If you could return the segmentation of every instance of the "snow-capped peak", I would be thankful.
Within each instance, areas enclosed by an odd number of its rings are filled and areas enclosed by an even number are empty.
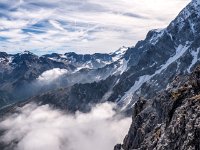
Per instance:
[[[123,56],[128,49],[128,47],[123,46],[116,51],[112,53],[109,54],[115,57],[112,58],[113,61],[116,61],[123,57]]]
[[[128,47],[122,46],[122,47],[118,49],[118,50],[114,52],[114,54],[119,55],[119,54],[123,54],[127,51]]]
[[[31,52],[26,50],[24,51],[18,54],[22,55],[27,54],[35,55]]]
[[[157,42],[163,35],[165,31],[165,29],[155,29],[151,31],[154,32],[153,36],[151,37],[150,42],[151,44],[155,45]]]

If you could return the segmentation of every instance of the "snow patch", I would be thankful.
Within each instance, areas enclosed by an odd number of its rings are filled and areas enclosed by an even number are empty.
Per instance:
[[[155,32],[151,38],[150,41],[151,44],[155,45],[158,41],[163,35],[165,33],[165,29],[155,29],[157,30],[152,30]]]
[[[48,59],[58,62],[62,62],[62,60],[57,58],[55,58],[53,57]]]
[[[5,58],[0,58],[0,62],[4,62],[5,60]]]
[[[195,13],[199,15],[200,17],[200,1],[198,0],[193,0],[189,5],[182,10],[179,16],[172,24],[174,25],[178,25],[179,31],[182,29],[185,24],[185,20],[189,17],[191,16],[191,14]],[[192,31],[194,31],[192,28],[195,26],[191,25],[193,24],[191,23],[190,22]]]
[[[131,102],[133,94],[146,82],[149,81],[155,76],[159,74],[164,70],[170,65],[174,62],[175,62],[187,51],[191,44],[190,45],[188,41],[186,45],[187,46],[180,45],[176,48],[176,52],[174,56],[170,57],[165,64],[161,66],[162,67],[153,74],[151,75],[146,75],[140,76],[138,81],[135,81],[134,85],[130,88],[120,100],[118,103],[122,103],[125,105],[122,108],[122,110],[126,108]]]
[[[14,58],[11,56],[12,57],[8,57],[8,64],[12,63],[12,62]]]
[[[196,25],[192,22],[191,21],[190,19],[189,21],[190,27],[193,34],[196,33],[195,26]]]
[[[66,58],[68,57],[63,54],[61,54],[60,57],[64,59],[68,59]]]
[[[24,51],[18,54],[22,55],[26,54],[35,55],[29,51],[25,51],[27,50]]]
[[[123,58],[124,59],[119,60],[119,65],[120,65],[117,69],[113,74],[115,75],[116,74],[120,74],[120,75],[127,70],[128,70],[127,64],[128,66],[128,61]]]
[[[198,60],[198,56],[200,49],[199,47],[197,50],[198,51],[191,51],[191,54],[193,58],[192,62],[187,70],[189,74],[190,72],[191,74],[191,68],[195,65]]]
[[[157,74],[160,74],[163,70],[167,69],[167,67],[177,60],[187,51],[191,44],[190,45],[188,41],[186,45],[187,46],[180,45],[176,48],[176,52],[174,56],[170,57],[164,65],[162,65],[160,69],[155,72],[155,76]]]
[[[11,55],[10,57],[4,58],[0,58],[0,62],[8,64],[12,63],[13,59],[13,57]]]
[[[146,82],[148,81],[153,77],[149,75],[143,75],[145,76],[141,76],[138,81],[137,80],[133,86],[132,86],[130,90],[128,90],[122,98],[121,97],[120,103],[123,102],[125,104],[122,109],[123,110],[130,104],[132,99],[133,93],[134,93]]]
[[[128,49],[128,48],[124,46],[122,47],[118,50],[113,53],[110,54],[113,55],[117,55],[112,58],[112,61],[116,61],[123,57],[123,56]]]
[[[101,60],[100,59],[96,59],[97,62],[100,63],[101,63]]]

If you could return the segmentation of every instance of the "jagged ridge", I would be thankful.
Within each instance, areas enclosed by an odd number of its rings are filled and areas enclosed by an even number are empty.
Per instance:
[[[130,150],[134,149],[143,150],[149,149],[166,150],[172,149],[171,150],[179,149],[184,150],[193,149],[197,150],[200,149],[199,139],[200,135],[200,96],[200,65],[190,76],[176,77],[174,81],[170,85],[166,91],[160,93],[153,99],[148,100],[140,99],[134,106],[132,118],[132,123],[128,135],[125,137],[123,145],[119,144],[115,146],[115,150]]]

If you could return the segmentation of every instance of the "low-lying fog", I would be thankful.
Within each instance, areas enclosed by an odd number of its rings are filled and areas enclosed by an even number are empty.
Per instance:
[[[0,138],[0,142],[12,146],[14,150],[112,150],[115,144],[120,143],[124,140],[123,139],[127,133],[131,123],[131,118],[126,118],[122,116],[116,116],[116,112],[114,110],[115,105],[110,103],[106,103],[95,106],[89,113],[85,114],[76,111],[75,115],[70,115],[65,113],[58,110],[53,109],[48,105],[38,106],[35,104],[28,104],[21,108],[18,108],[19,112],[7,117],[0,122],[0,130],[6,131]]]

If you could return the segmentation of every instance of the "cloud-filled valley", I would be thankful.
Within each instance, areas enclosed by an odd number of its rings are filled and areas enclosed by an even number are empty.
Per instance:
[[[89,0],[79,1],[81,0],[57,0],[53,1],[29,0],[21,0],[17,1],[11,0],[5,0],[0,2],[0,35],[1,49],[10,52],[18,52],[24,50],[30,50],[42,54],[49,52],[56,51],[63,53],[67,51],[75,51],[81,53],[88,53],[113,51],[124,45],[127,46],[132,46],[139,40],[143,39],[145,35],[150,29],[157,28],[164,28],[189,1],[190,0],[144,0],[140,1],[136,0],[120,0],[116,1],[96,0],[95,1]]]
[[[122,116],[118,116],[114,109],[116,105],[109,103],[100,104],[94,107],[89,113],[85,114],[80,112],[76,112],[75,115],[70,115],[58,110],[52,108],[48,105],[39,106],[32,103],[28,104],[21,108],[17,108],[17,112],[7,117],[0,122],[0,130],[6,131],[2,136],[0,142],[4,144],[9,144],[8,148],[19,150],[39,150],[43,149],[54,150],[93,150],[91,149],[100,150],[108,150],[112,149],[115,144],[122,141],[124,136],[127,132],[131,122],[131,118],[126,118]]]

